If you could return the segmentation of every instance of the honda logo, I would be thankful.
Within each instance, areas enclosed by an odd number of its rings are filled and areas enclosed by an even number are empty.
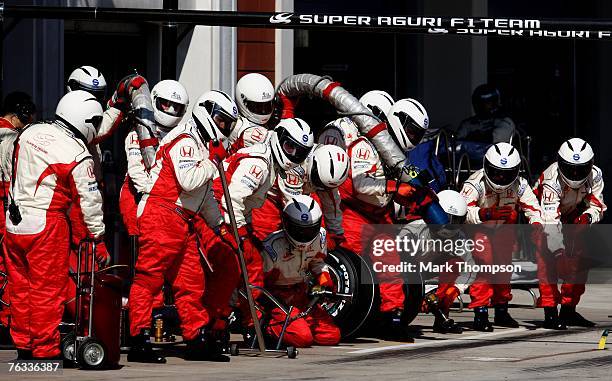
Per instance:
[[[359,159],[366,160],[368,159],[370,155],[370,151],[362,148],[358,150],[357,156]]]
[[[299,180],[298,176],[294,174],[288,173],[287,176],[287,184],[294,186],[298,185],[299,184]]]
[[[261,142],[263,141],[263,137],[265,134],[266,133],[259,128],[255,128],[252,133],[251,135],[254,141]]]
[[[253,165],[249,171],[250,174],[253,175],[256,179],[260,179],[262,177],[263,169],[260,167],[256,165]]]
[[[194,154],[194,148],[190,146],[184,146],[183,148],[182,146],[180,153],[182,157],[185,157],[192,158]]]
[[[545,192],[543,195],[543,197],[544,201],[551,202],[553,198],[553,196],[552,192]]]
[[[130,139],[130,144],[135,145],[139,145],[139,140],[137,135],[132,135]]]
[[[88,168],[87,166],[87,173],[90,178],[95,178],[95,175],[93,166],[89,166]]]

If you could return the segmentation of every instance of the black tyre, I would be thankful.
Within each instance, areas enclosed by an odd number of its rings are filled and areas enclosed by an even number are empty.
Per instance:
[[[87,338],[78,345],[76,356],[77,363],[81,369],[100,369],[105,366],[106,358],[106,352],[102,343],[94,338]]]
[[[76,336],[74,332],[70,332],[63,337],[61,341],[61,353],[64,359],[73,362],[76,360],[75,345],[76,340]]]
[[[330,267],[330,271],[336,283],[336,289],[339,293],[352,294],[352,300],[341,300],[325,303],[321,306],[328,311],[342,331],[342,339],[356,338],[364,328],[369,318],[376,309],[377,289],[371,267],[360,257],[354,253],[342,248],[340,248],[328,253],[326,261]]]
[[[288,346],[286,350],[288,358],[293,359],[295,359],[296,358],[298,354],[298,350],[294,347],[292,346]]]
[[[405,294],[404,311],[402,315],[402,319],[405,324],[410,324],[417,316],[421,309],[425,292],[424,282],[423,281],[420,273],[412,274],[405,285]]]

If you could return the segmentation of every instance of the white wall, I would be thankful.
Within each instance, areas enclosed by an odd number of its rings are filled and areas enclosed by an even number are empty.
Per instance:
[[[276,86],[280,85],[281,81],[288,76],[293,74],[294,50],[294,30],[284,29],[275,29],[275,84]],[[294,9],[294,0],[276,0],[275,9],[276,12],[292,12]]]

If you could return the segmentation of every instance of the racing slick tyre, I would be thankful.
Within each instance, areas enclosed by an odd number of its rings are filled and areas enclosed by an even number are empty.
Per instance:
[[[378,293],[371,267],[363,258],[348,250],[340,247],[328,253],[326,262],[330,268],[330,273],[335,283],[337,292],[352,295],[350,299],[340,299],[326,302],[321,305],[327,310],[341,330],[343,339],[351,339],[359,336],[366,326],[369,319],[377,309]]]

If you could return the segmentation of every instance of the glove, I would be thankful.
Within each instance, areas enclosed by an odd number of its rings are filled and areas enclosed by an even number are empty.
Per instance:
[[[393,200],[402,206],[407,207],[407,214],[417,214],[426,206],[437,200],[437,197],[433,191],[429,187],[423,186],[414,186],[408,183],[392,181],[387,181],[387,193],[394,193]]]
[[[292,118],[294,118],[295,114],[295,107],[296,101],[294,98],[290,98],[285,95],[281,93],[279,96],[280,103],[282,104],[282,110],[281,119]]]
[[[480,208],[479,213],[478,212],[481,221],[499,220],[503,220],[506,222],[515,222],[518,218],[518,214],[514,208],[510,206],[505,206],[501,207]]]
[[[343,234],[339,234],[329,233],[327,236],[327,250],[330,251],[336,250],[339,247],[344,243],[346,242],[346,238]]]
[[[211,142],[209,145],[209,157],[212,162],[216,167],[218,163],[224,160],[227,156],[227,151],[222,143],[220,142],[216,145]]]
[[[574,224],[588,225],[592,223],[592,216],[588,213],[584,213],[574,219]]]
[[[444,293],[443,297],[441,299],[440,304],[440,308],[446,313],[460,294],[460,291],[456,286],[452,286],[447,289]]]
[[[330,275],[328,271],[324,271],[319,275],[318,280],[318,286],[328,289],[332,289],[334,285]]]
[[[223,242],[229,246],[236,252],[238,251],[238,245],[233,235],[230,231],[229,227],[225,224],[221,224],[216,230],[217,235],[218,235]]]
[[[113,107],[118,109],[124,113],[128,111],[131,105],[131,92],[139,88],[144,84],[148,84],[145,78],[137,74],[132,74],[123,78],[119,83],[114,93],[108,102],[108,107]]]
[[[95,251],[96,261],[101,269],[109,266],[111,262],[111,257],[107,250],[106,246],[104,241],[100,241],[96,243],[96,253]]]

